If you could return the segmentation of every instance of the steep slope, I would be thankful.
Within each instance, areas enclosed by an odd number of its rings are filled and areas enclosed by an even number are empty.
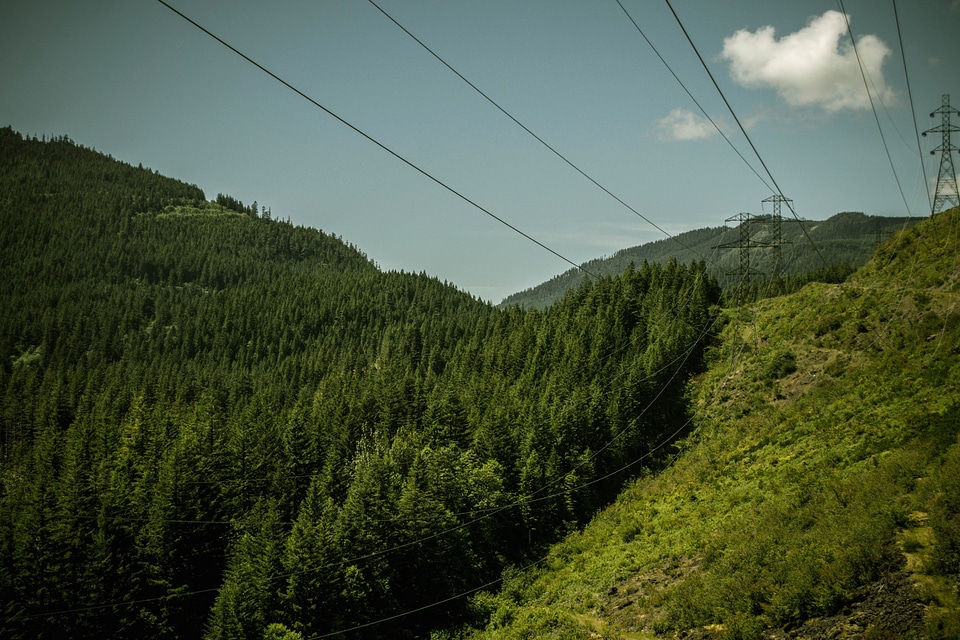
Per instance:
[[[784,217],[782,225],[782,253],[785,275],[793,276],[840,267],[855,268],[864,265],[879,242],[893,234],[916,223],[918,219],[870,216],[855,212],[843,212],[823,221],[798,221]],[[632,263],[638,266],[645,261],[662,263],[672,258],[683,263],[702,260],[707,263],[709,273],[725,287],[735,285],[735,274],[739,267],[739,253],[734,249],[717,249],[722,245],[734,248],[739,240],[740,227],[724,227],[692,230],[669,238],[621,250],[609,257],[588,261],[583,266],[591,273],[608,275],[621,273]],[[585,277],[582,271],[571,269],[540,285],[507,297],[500,306],[518,305],[531,308],[545,308],[557,300],[568,290],[577,286]],[[772,241],[772,229],[768,219],[758,218],[751,223],[751,241],[759,244]],[[771,250],[766,248],[753,250],[752,265],[762,273],[769,273]]]
[[[707,371],[689,387],[696,429],[665,461],[663,472],[638,480],[583,530],[555,546],[538,568],[508,578],[501,593],[475,597],[474,605],[488,616],[487,627],[475,638],[653,638],[657,637],[726,638],[956,638],[960,633],[960,441],[960,210],[954,208],[888,240],[865,267],[842,285],[811,284],[797,293],[726,312],[728,321]]]
[[[6,638],[75,638],[262,637],[265,633],[356,638],[424,637],[433,629],[475,621],[462,592],[493,581],[507,565],[524,563],[612,500],[654,443],[682,430],[687,421],[684,381],[700,370],[718,310],[719,286],[699,265],[646,265],[572,290],[548,311],[499,310],[425,274],[383,273],[357,250],[331,235],[283,222],[224,195],[209,203],[198,188],[59,139],[27,139],[7,129],[0,132],[0,506],[0,636]]]

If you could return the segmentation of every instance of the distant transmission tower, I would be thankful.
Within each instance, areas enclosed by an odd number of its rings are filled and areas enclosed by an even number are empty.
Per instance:
[[[782,220],[781,207],[782,203],[789,203],[793,201],[779,194],[778,194],[762,200],[762,203],[772,202],[774,210],[771,222],[773,224],[772,241],[767,245],[773,248],[774,252],[772,268],[772,279],[776,280],[783,277],[782,246],[785,242],[782,236]]]
[[[751,266],[749,249],[770,246],[766,243],[753,242],[751,224],[755,216],[749,213],[741,213],[726,219],[726,222],[739,222],[739,236],[736,242],[719,244],[716,248],[721,249],[728,249],[735,248],[739,249],[739,271],[730,272],[726,274],[736,276],[738,280],[737,293],[737,306],[742,302],[745,288],[751,281],[753,276],[758,276],[763,274]]]
[[[931,119],[937,114],[941,114],[942,122],[940,126],[929,129],[921,134],[925,137],[929,133],[941,133],[942,137],[941,145],[932,151],[930,155],[934,155],[938,151],[942,152],[940,166],[931,215],[934,215],[944,210],[946,204],[951,203],[953,207],[960,206],[960,193],[958,189],[952,154],[958,148],[951,144],[950,132],[960,132],[960,127],[950,124],[950,118],[953,113],[960,115],[960,111],[951,108],[949,101],[949,94],[943,94],[941,107],[930,114]]]

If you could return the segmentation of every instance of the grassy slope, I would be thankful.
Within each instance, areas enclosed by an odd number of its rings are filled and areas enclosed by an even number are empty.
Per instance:
[[[960,209],[926,221],[887,242],[871,262],[843,285],[812,285],[791,296],[766,300],[738,313],[732,310],[708,371],[690,386],[696,427],[665,471],[638,480],[586,528],[557,545],[540,568],[508,578],[501,594],[478,596],[476,604],[492,621],[478,637],[649,638],[693,630],[693,636],[760,637],[805,628],[814,638],[817,624],[884,637],[908,637],[925,629],[930,638],[960,636],[960,612],[957,601],[960,535],[960,443]],[[900,600],[857,617],[852,614],[899,583]]]

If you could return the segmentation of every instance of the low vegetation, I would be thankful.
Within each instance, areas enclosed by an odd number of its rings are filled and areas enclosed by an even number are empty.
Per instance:
[[[333,235],[275,219],[270,210],[221,194],[212,202],[196,187],[113,159],[60,138],[41,142],[0,129],[0,568],[0,634],[5,638],[318,638],[644,638],[682,635],[745,638],[856,628],[868,637],[954,637],[958,634],[960,330],[957,211],[939,215],[891,239],[852,277],[835,270],[737,298],[751,303],[730,307],[704,261],[639,262],[575,288],[544,310],[497,309],[425,274],[384,273],[361,252]]]
[[[475,604],[490,615],[485,629],[471,638],[648,638],[693,633],[695,637],[752,638],[851,633],[856,637],[953,638],[960,634],[958,527],[960,403],[960,261],[955,257],[960,211],[953,209],[891,239],[866,267],[842,284],[811,284],[793,295],[763,300],[740,310],[729,309],[721,341],[711,352],[708,370],[689,385],[696,431],[681,443],[662,471],[637,480],[587,526],[553,548],[541,566],[508,579],[502,592],[476,597]],[[898,599],[856,617],[875,594],[899,584]]]

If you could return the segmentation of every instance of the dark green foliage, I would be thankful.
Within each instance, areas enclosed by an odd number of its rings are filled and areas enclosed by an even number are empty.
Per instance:
[[[508,564],[526,559],[611,500],[644,455],[685,423],[684,381],[699,368],[710,336],[719,289],[702,264],[645,264],[579,287],[547,312],[500,311],[424,274],[382,273],[361,253],[331,235],[278,221],[226,195],[208,203],[199,189],[60,140],[40,142],[0,129],[0,273],[3,301],[0,307],[0,600],[3,637],[169,637],[299,637],[342,631],[349,637],[413,637],[468,621],[471,611],[459,594],[495,579]]]
[[[631,264],[646,262],[665,264],[670,260],[706,262],[709,272],[733,299],[738,296],[741,303],[792,292],[810,281],[840,283],[858,267],[866,263],[880,243],[916,223],[918,219],[869,216],[855,212],[842,212],[824,221],[799,221],[785,215],[781,227],[783,273],[779,278],[772,274],[773,251],[769,248],[752,249],[750,257],[752,267],[759,273],[744,287],[739,279],[739,228],[727,226],[694,230],[669,238],[621,250],[609,257],[592,260],[584,264],[587,271],[596,274],[620,274]],[[584,272],[573,268],[540,285],[507,297],[500,306],[518,305],[530,308],[546,308],[584,280]],[[758,218],[753,224],[752,240],[759,244],[772,241],[770,224],[762,224],[763,218]],[[719,249],[722,244],[733,248]]]
[[[936,492],[930,513],[930,522],[936,537],[936,542],[929,567],[932,572],[953,577],[957,582],[958,593],[960,593],[960,444],[955,444],[948,452],[934,479]],[[950,420],[957,421],[956,414],[952,413]]]
[[[798,291],[804,286],[813,282],[819,282],[831,284],[838,284],[844,282],[849,276],[855,272],[855,268],[848,264],[838,264],[832,266],[817,268],[810,271],[786,276],[771,280],[762,280],[732,286],[724,292],[724,301],[730,305],[743,304],[757,301],[762,299],[785,295]]]
[[[256,217],[258,213],[258,208],[256,202],[250,206],[245,206],[242,201],[236,199],[230,196],[221,193],[218,194],[215,202],[219,205],[226,209],[240,213],[244,213],[253,217]]]
[[[764,372],[764,377],[769,381],[773,381],[778,380],[796,371],[797,368],[795,355],[788,351],[778,350],[769,355]]]

